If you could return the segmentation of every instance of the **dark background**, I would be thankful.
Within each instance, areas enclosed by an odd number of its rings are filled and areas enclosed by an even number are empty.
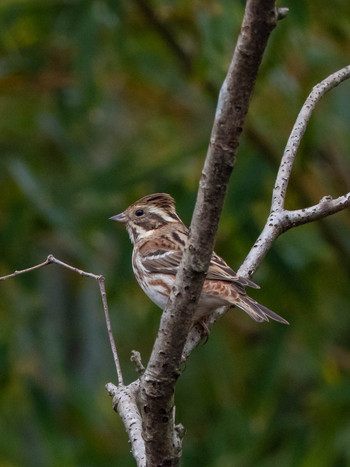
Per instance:
[[[244,10],[244,1],[172,1],[6,0],[0,4],[0,275],[42,262],[49,253],[75,266],[105,276],[114,332],[126,382],[137,377],[129,358],[131,349],[138,349],[147,363],[161,314],[139,288],[131,270],[131,244],[123,227],[107,220],[141,196],[162,190],[175,196],[179,215],[189,224],[213,120],[217,95],[230,60]],[[348,210],[325,220],[290,231],[276,242],[253,279],[263,287],[251,295],[290,321],[289,327],[274,322],[258,325],[238,309],[231,312],[213,329],[208,343],[194,351],[176,389],[177,420],[186,426],[183,466],[350,466],[350,286],[350,218]],[[124,428],[103,385],[116,379],[97,283],[53,265],[0,283],[0,466],[134,466]],[[273,33],[261,69],[219,227],[216,250],[236,270],[259,234],[267,216],[278,163],[299,109],[314,84],[350,62],[350,1],[290,0],[280,4],[292,10]],[[346,82],[326,96],[318,106],[302,142],[287,197],[287,208],[294,209],[317,203],[326,193],[335,197],[350,191],[350,82]]]

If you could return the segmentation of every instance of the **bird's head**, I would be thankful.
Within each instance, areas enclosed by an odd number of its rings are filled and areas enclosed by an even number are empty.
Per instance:
[[[177,222],[182,222],[176,212],[174,199],[169,194],[163,193],[157,193],[143,197],[131,205],[123,212],[110,218],[112,220],[120,222],[125,224],[132,242],[135,243],[149,235],[155,230],[160,228],[170,223]]]

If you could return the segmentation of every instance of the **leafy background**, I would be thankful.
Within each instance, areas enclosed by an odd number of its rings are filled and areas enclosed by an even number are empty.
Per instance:
[[[107,220],[138,198],[151,192],[166,191],[176,197],[179,214],[189,224],[215,110],[216,98],[230,59],[244,9],[244,1],[76,0],[2,0],[0,7],[0,218],[0,275],[39,263],[50,253],[80,268],[105,275],[115,335],[127,383],[136,378],[129,351],[138,349],[147,363],[159,321],[159,311],[137,287],[130,265],[131,246],[125,230]],[[178,384],[176,397],[177,419],[187,427],[183,458],[183,466],[350,466],[350,343],[349,282],[350,268],[349,211],[287,233],[277,241],[254,278],[263,288],[252,295],[290,321],[289,328],[275,323],[257,325],[240,311],[230,312],[214,329],[207,344],[194,351]],[[116,380],[97,286],[93,281],[53,266],[0,283],[0,466],[87,466],[134,465],[124,427],[112,408],[103,384]],[[290,6],[290,13],[274,31],[263,62],[219,228],[216,249],[236,270],[258,235],[267,216],[277,165],[296,116],[311,87],[329,74],[348,64],[350,5],[349,0],[325,1],[286,1],[281,6]],[[288,193],[287,207],[296,208],[316,203],[325,194],[337,196],[350,190],[350,102],[349,83],[345,83],[324,98],[313,117],[302,144]]]

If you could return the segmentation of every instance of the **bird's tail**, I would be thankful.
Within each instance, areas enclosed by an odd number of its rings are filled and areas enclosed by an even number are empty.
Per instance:
[[[257,322],[268,321],[271,319],[284,324],[289,324],[289,322],[271,310],[255,301],[251,297],[247,296],[243,296],[241,295],[239,300],[235,301],[235,305],[243,310]]]

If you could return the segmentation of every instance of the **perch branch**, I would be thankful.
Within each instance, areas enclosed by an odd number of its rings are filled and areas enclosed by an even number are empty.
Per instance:
[[[175,429],[173,403],[174,385],[180,373],[181,358],[185,342],[191,326],[192,318],[203,284],[211,256],[218,223],[227,186],[235,161],[235,156],[258,70],[269,36],[276,24],[279,13],[275,8],[273,0],[248,0],[240,33],[229,70],[220,93],[208,151],[200,182],[197,200],[191,224],[189,237],[167,309],[163,312],[159,330],[146,371],[141,379],[140,399],[143,422],[143,435],[145,440],[147,461],[150,465],[178,465],[178,453],[174,448],[174,433]]]
[[[292,211],[285,210],[284,207],[287,189],[296,155],[298,149],[313,111],[320,100],[326,93],[350,77],[350,65],[349,65],[332,74],[314,87],[305,102],[297,118],[288,141],[283,155],[273,191],[270,215],[261,234],[250,251],[238,272],[242,276],[250,277],[254,273],[269,250],[274,240],[281,234],[292,227],[303,224],[326,217],[345,208],[349,205],[349,195],[342,196],[334,200],[330,196],[325,196],[317,205],[304,209]]]
[[[327,217],[350,206],[350,193],[334,199],[330,196],[324,196],[318,204],[307,208],[290,211],[284,209],[286,193],[296,154],[310,118],[318,102],[325,93],[350,77],[350,65],[330,75],[330,76],[315,86],[306,100],[298,116],[286,146],[274,187],[270,214],[262,232],[239,269],[238,274],[243,277],[250,278],[254,273],[278,236],[291,228]],[[199,343],[202,337],[198,328],[194,327],[190,332],[187,339],[183,354],[186,358]],[[228,311],[228,307],[221,307],[212,314],[206,323],[209,328]]]

